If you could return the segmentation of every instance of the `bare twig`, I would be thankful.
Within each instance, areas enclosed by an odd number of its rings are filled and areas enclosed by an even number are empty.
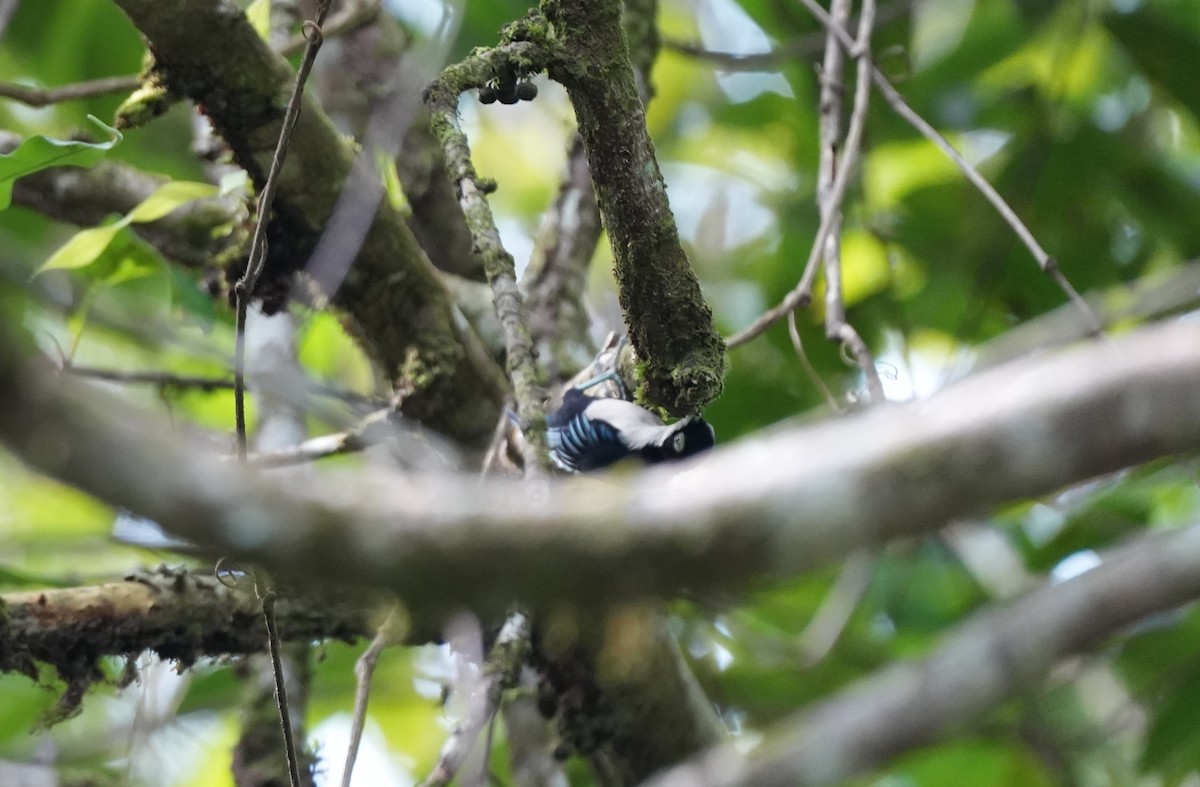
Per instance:
[[[375,19],[382,6],[382,0],[352,0],[341,4],[340,11],[332,16],[326,24],[322,24],[321,34],[324,39],[329,39],[351,32]],[[288,56],[300,51],[306,47],[308,40],[304,30],[292,37],[278,49],[279,53]]]
[[[12,83],[0,83],[0,98],[8,98],[35,107],[42,107],[58,103],[114,93],[134,91],[140,85],[140,77],[136,75],[108,77],[51,88],[32,88]]]
[[[583,299],[589,265],[601,233],[601,221],[582,138],[576,133],[571,137],[565,170],[556,197],[544,216],[536,235],[532,254],[522,282],[527,298],[527,315],[529,331],[550,384],[561,383],[587,364],[594,355],[596,348],[589,332],[590,323]]]
[[[35,88],[13,83],[0,83],[0,98],[7,98],[34,107],[42,107],[59,103],[115,93],[131,92],[139,87],[142,79],[139,75],[106,77],[52,88]],[[381,8],[381,0],[360,0],[354,3],[349,3],[322,28],[324,38],[334,37],[353,30],[372,20]],[[303,31],[290,38],[278,51],[284,55],[291,55],[305,48],[308,39]]]
[[[481,677],[474,689],[473,695],[467,699],[469,704],[465,718],[458,723],[443,746],[436,764],[429,776],[421,782],[421,787],[439,787],[450,783],[465,761],[481,731],[498,710],[504,691],[515,685],[530,649],[530,623],[528,617],[519,611],[509,615],[496,638]]]
[[[149,371],[129,371],[113,370],[82,366],[71,363],[65,363],[62,371],[75,376],[120,383],[135,384],[150,384],[161,388],[198,389],[205,392],[234,390],[234,380],[220,377],[203,377],[171,374],[167,372]]]
[[[817,265],[830,237],[836,234],[835,228],[840,224],[840,210],[826,211],[822,209],[820,223],[807,259],[802,277],[797,286],[787,294],[780,304],[764,313],[749,326],[728,339],[727,344],[731,349],[749,341],[760,335],[790,312],[808,305],[811,300]],[[856,158],[860,150],[867,108],[867,103],[860,90],[856,90],[855,108],[852,114],[842,156],[829,190],[827,201],[831,204],[840,205],[843,201]],[[863,81],[860,75],[859,84]]]
[[[293,735],[290,708],[288,704],[286,684],[282,660],[280,640],[276,623],[274,608],[277,597],[274,590],[269,589],[262,595],[262,610],[268,634],[269,649],[275,684],[275,689],[291,783],[291,787],[300,787],[299,761]]]
[[[883,386],[875,367],[873,355],[858,333],[846,320],[842,294],[840,244],[841,208],[861,145],[869,103],[870,76],[873,68],[870,57],[870,39],[874,22],[874,1],[865,0],[859,20],[858,38],[851,51],[858,61],[854,103],[844,144],[840,140],[841,95],[843,68],[842,52],[832,31],[827,34],[826,54],[822,72],[821,111],[821,140],[818,193],[821,221],[799,283],[778,306],[764,313],[751,324],[728,340],[728,346],[735,347],[757,337],[777,321],[810,302],[819,259],[824,259],[826,279],[826,334],[846,347],[864,374],[873,401],[884,400]],[[836,2],[831,6],[831,25],[848,17],[848,3]]]
[[[874,25],[875,5],[874,0],[863,0],[855,51],[858,63],[854,104],[840,164],[834,156],[830,158],[831,165],[837,167],[834,185],[841,189],[822,200],[821,211],[838,213],[839,231],[841,208],[850,172],[861,149],[861,141],[869,104],[870,86],[870,41]],[[876,370],[874,356],[855,328],[846,320],[842,286],[840,238],[834,232],[826,241],[825,265],[826,285],[826,334],[849,350],[865,377],[872,401],[879,403],[885,399],[882,383]],[[840,61],[840,48],[831,33],[827,42],[828,51],[837,52]],[[836,136],[832,136],[823,147],[823,151],[836,142]],[[840,93],[835,101],[831,98],[830,103],[840,111]],[[840,67],[836,88],[841,89]],[[829,126],[835,131],[837,127],[836,119]]]
[[[810,667],[820,662],[832,650],[861,599],[870,585],[876,554],[869,550],[861,550],[851,555],[844,563],[833,586],[800,636],[800,646],[804,667]]]
[[[195,389],[207,392],[235,390],[235,382],[233,378],[188,376],[158,371],[126,371],[83,366],[66,361],[66,356],[60,353],[63,372],[74,376],[132,385],[142,384],[153,385],[163,389]],[[326,397],[357,405],[378,406],[384,402],[383,398],[367,396],[318,381],[306,381],[296,397]]]
[[[313,21],[304,23],[308,42],[285,112],[277,144],[265,184],[257,202],[255,226],[250,255],[245,272],[234,287],[236,299],[235,384],[235,415],[239,456],[244,460],[247,453],[247,444],[244,397],[245,329],[249,302],[266,258],[266,229],[279,175],[283,167],[292,131],[299,115],[305,84],[323,40],[321,28],[329,9],[332,0],[321,0]]]
[[[380,656],[384,649],[397,641],[397,609],[393,608],[378,629],[370,644],[356,662],[355,669],[356,684],[355,703],[352,719],[350,738],[341,783],[341,787],[350,787],[352,774],[364,729],[372,678]]]
[[[507,369],[513,385],[517,411],[524,437],[524,465],[527,478],[544,475],[549,467],[545,439],[540,387],[538,383],[533,344],[523,316],[523,299],[516,281],[515,264],[511,254],[504,248],[486,195],[493,187],[478,176],[473,163],[468,140],[459,123],[457,106],[459,95],[466,90],[485,86],[473,80],[472,75],[492,72],[481,70],[483,56],[473,55],[466,60],[447,68],[428,89],[425,96],[431,117],[431,126],[443,145],[448,176],[456,189],[476,246],[484,260],[485,271],[493,292],[493,303],[502,328],[507,360]],[[503,46],[489,52],[490,57],[502,60],[507,54]],[[546,59],[546,54],[535,49],[533,55]]]
[[[280,467],[307,463],[334,456],[362,451],[373,443],[364,439],[361,432],[348,430],[342,432],[311,438],[293,446],[266,452],[258,452],[245,456],[246,462],[264,467]]]
[[[1120,284],[1103,291],[1090,293],[1084,297],[1106,327],[1117,323],[1134,324],[1162,319],[1200,306],[1200,260],[1192,260],[1180,266],[1145,275],[1132,282]],[[1080,313],[1072,302],[1033,319],[1028,320],[973,350],[975,357],[964,364],[955,376],[960,376],[968,370],[972,373],[1004,363],[1031,352],[1048,350],[1086,338],[1090,331],[1088,320],[1080,319]]]
[[[1090,307],[1063,275],[1056,262],[1041,246],[1028,228],[993,187],[954,147],[951,143],[910,107],[878,67],[871,68],[871,78],[889,106],[899,115],[946,154],[956,165],[967,179],[984,195],[1030,252],[1042,271],[1050,277],[1077,306],[1090,325],[1093,334],[1101,334],[1103,330],[1100,322]],[[799,0],[837,39],[846,51],[857,57],[859,53],[859,44],[851,39],[845,29],[836,23],[815,0]]]
[[[792,61],[814,57],[823,51],[827,33],[817,32],[799,36],[780,44],[777,48],[761,53],[739,53],[710,50],[699,44],[668,39],[663,42],[664,47],[684,55],[705,60],[713,64],[718,71],[734,72],[775,71]],[[880,7],[876,16],[876,26],[885,24],[907,14],[914,4],[913,0],[897,0]]]
[[[978,171],[956,150],[950,142],[908,106],[878,67],[870,65],[869,76],[892,109],[946,154],[993,206],[1030,252],[1042,271],[1053,280],[1079,309],[1085,318],[1092,334],[1102,334],[1102,326],[1096,315],[1062,273],[1053,257],[1047,254],[1013,210]],[[803,280],[777,307],[764,313],[749,326],[727,340],[728,347],[735,347],[755,338],[792,310],[806,305],[811,298],[811,283]],[[867,54],[859,42],[851,39],[845,29],[831,18],[828,12],[813,0],[800,0],[825,26],[847,52],[868,64]],[[806,279],[813,277],[807,271],[814,265],[820,247],[831,230],[830,222],[823,218],[806,267]],[[838,179],[847,168],[843,166]]]
[[[831,410],[836,413],[841,411],[841,407],[829,388],[813,366],[804,349],[802,339],[799,333],[794,309],[787,314],[789,334],[795,351],[806,375],[813,384],[822,394]]]
[[[301,442],[269,450],[261,450],[247,456],[244,461],[262,467],[281,467],[311,462],[338,455],[359,452],[384,442],[398,433],[390,419],[396,410],[396,404],[390,404],[365,416],[349,429],[308,439]]]

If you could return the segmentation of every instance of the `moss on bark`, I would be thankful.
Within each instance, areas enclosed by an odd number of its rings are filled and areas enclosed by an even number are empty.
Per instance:
[[[551,76],[567,88],[587,150],[598,200],[612,246],[620,299],[634,346],[645,363],[644,396],[678,415],[696,411],[720,395],[724,374],[724,346],[682,246],[648,132],[621,23],[622,3],[618,0],[544,0],[542,8],[564,53],[551,69]]]
[[[350,270],[333,296],[333,303],[351,316],[353,333],[397,387],[409,392],[400,406],[403,412],[468,445],[483,447],[492,434],[508,386],[501,372],[484,354],[469,350],[472,340],[455,324],[448,295],[402,217],[383,200]],[[197,102],[259,189],[264,185],[294,74],[285,60],[267,47],[239,10],[223,0],[116,0],[148,40],[155,59],[154,74],[173,90]],[[340,135],[314,100],[306,99],[292,138],[269,225],[267,266],[256,293],[267,307],[279,308],[290,293],[294,275],[308,260],[354,167],[356,152],[352,143]]]

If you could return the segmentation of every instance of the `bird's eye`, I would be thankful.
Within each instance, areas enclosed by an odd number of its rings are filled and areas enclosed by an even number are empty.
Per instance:
[[[679,453],[683,451],[685,443],[685,436],[681,433],[677,433],[672,440],[672,447],[675,453]]]

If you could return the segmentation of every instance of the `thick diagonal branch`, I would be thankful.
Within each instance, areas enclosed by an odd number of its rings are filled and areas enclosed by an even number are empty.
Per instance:
[[[528,495],[522,485],[497,479],[367,472],[321,474],[294,485],[219,462],[179,440],[166,425],[93,387],[53,376],[45,364],[31,363],[0,338],[0,439],[31,466],[158,522],[169,532],[211,549],[261,562],[275,571],[393,590],[414,610],[436,611],[467,606],[494,613],[514,597],[533,607],[568,602],[593,605],[643,595],[673,596],[683,588],[744,587],[752,580],[791,575],[843,557],[859,547],[931,530],[949,519],[1001,503],[1041,495],[1094,476],[1160,457],[1200,449],[1200,399],[1194,389],[1200,374],[1200,324],[1181,321],[1051,357],[1011,364],[963,381],[924,401],[881,408],[804,429],[787,430],[717,450],[692,466],[648,471],[632,476],[547,483],[546,495]]]
[[[361,342],[391,380],[413,391],[403,400],[402,411],[467,444],[483,446],[491,436],[507,386],[499,369],[480,353],[468,350],[469,341],[454,324],[449,298],[402,217],[383,200],[351,268],[336,294],[327,294],[352,316]],[[155,73],[175,91],[197,102],[259,188],[263,187],[293,76],[287,62],[264,43],[239,11],[223,0],[115,0],[149,41],[155,56]],[[268,235],[267,269],[257,293],[278,306],[290,287],[292,274],[308,260],[356,162],[352,143],[342,137],[316,103],[308,98],[303,105],[280,182]]]

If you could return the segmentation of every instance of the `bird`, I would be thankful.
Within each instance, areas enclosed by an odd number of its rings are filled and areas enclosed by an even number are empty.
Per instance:
[[[686,458],[713,447],[716,436],[710,424],[698,416],[688,416],[668,425],[650,411],[624,399],[591,397],[574,387],[564,393],[562,405],[549,416],[547,436],[552,461],[562,470],[573,473],[584,473],[605,468],[627,458],[636,458],[647,464]]]

